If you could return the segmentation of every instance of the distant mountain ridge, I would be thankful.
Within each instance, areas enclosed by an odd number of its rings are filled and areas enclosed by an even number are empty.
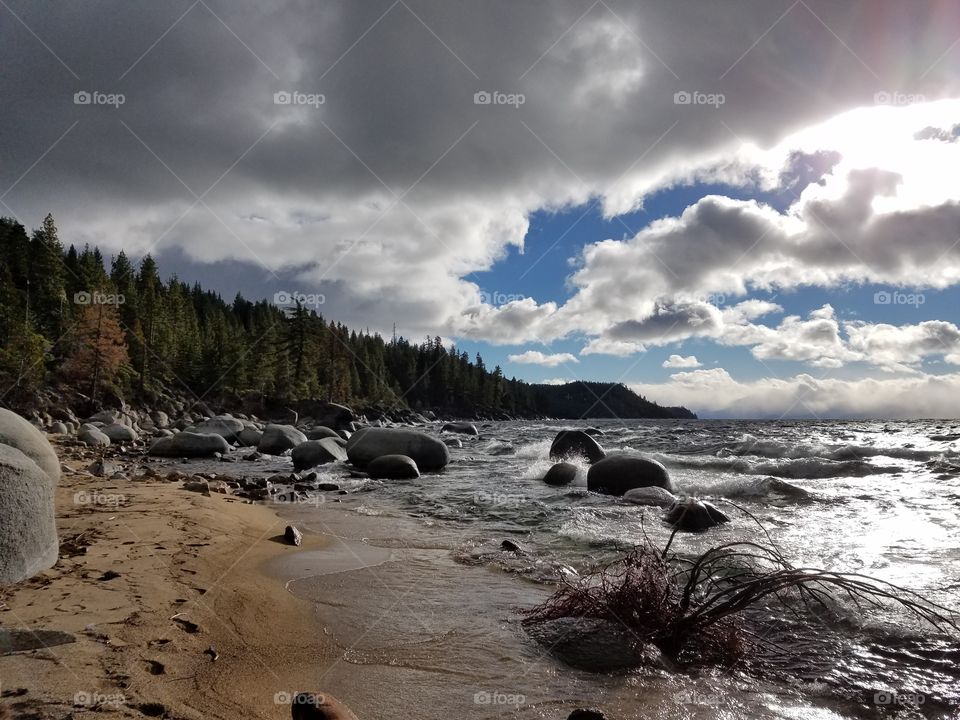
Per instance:
[[[548,416],[566,419],[588,418],[593,419],[613,418],[696,419],[696,415],[685,407],[665,407],[644,398],[620,383],[578,381],[560,385],[531,384],[537,410]]]

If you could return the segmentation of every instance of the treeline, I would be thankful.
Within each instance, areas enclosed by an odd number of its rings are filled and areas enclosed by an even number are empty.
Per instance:
[[[543,387],[504,377],[500,366],[488,371],[479,353],[472,359],[454,346],[445,347],[438,336],[414,344],[403,338],[384,340],[380,335],[353,331],[300,304],[282,308],[265,301],[250,302],[239,294],[229,303],[217,294],[173,278],[163,282],[154,259],[148,254],[135,266],[122,251],[107,262],[96,247],[64,247],[52,217],[48,215],[40,228],[29,233],[15,220],[0,217],[0,382],[6,394],[31,391],[53,382],[69,383],[96,403],[106,397],[150,398],[166,392],[186,393],[209,401],[252,394],[291,401],[312,398],[357,405],[405,406],[415,409],[433,408],[447,413],[530,416],[546,414]]]

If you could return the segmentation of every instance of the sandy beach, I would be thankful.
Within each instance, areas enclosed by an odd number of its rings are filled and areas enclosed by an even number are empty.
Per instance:
[[[0,591],[0,622],[5,629],[59,631],[70,634],[75,641],[47,646],[0,656],[3,717],[59,717],[289,718],[289,694],[296,690],[314,690],[318,675],[336,659],[310,604],[293,596],[279,580],[264,573],[266,563],[299,550],[283,542],[284,523],[271,508],[217,493],[207,496],[183,490],[179,482],[168,482],[162,477],[117,479],[94,477],[81,469],[90,463],[89,457],[66,460],[58,493],[57,518],[62,554],[56,566],[32,579]],[[307,534],[302,547],[315,550],[324,546],[324,538]],[[57,445],[61,459],[85,453]]]

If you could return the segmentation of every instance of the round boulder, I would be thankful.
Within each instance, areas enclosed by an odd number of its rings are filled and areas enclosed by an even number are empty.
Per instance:
[[[562,430],[556,436],[551,446],[549,456],[551,460],[563,460],[572,456],[585,456],[591,463],[595,463],[603,459],[606,455],[603,449],[591,435],[582,430]]]
[[[78,428],[77,437],[78,440],[88,445],[97,446],[106,446],[110,445],[110,438],[106,435],[97,427],[89,423],[85,423]]]
[[[702,532],[715,526],[729,522],[730,518],[711,503],[693,498],[686,498],[675,503],[664,515],[664,520],[672,526],[681,530],[693,532]]]
[[[570,484],[575,480],[577,473],[577,467],[571,463],[561,462],[552,466],[547,472],[543,479],[544,484],[555,486],[561,486]]]
[[[135,442],[139,437],[134,429],[128,426],[118,423],[114,423],[101,429],[101,432],[109,438],[111,442]]]
[[[304,470],[318,465],[335,461],[347,461],[347,455],[338,438],[326,437],[318,440],[309,440],[298,445],[291,452],[294,468],[298,470]]]
[[[237,441],[241,446],[254,447],[258,446],[262,438],[262,432],[253,426],[245,426],[237,435]]]
[[[258,452],[275,455],[279,455],[288,450],[296,447],[307,440],[306,436],[291,425],[269,424],[264,430],[258,448]]]
[[[52,475],[29,456],[12,445],[0,444],[0,584],[12,584],[31,577],[56,563],[59,549],[55,517],[54,494],[60,467],[55,467],[56,475]]]
[[[237,438],[237,434],[241,432],[244,428],[243,422],[230,415],[221,415],[207,419],[191,428],[193,432],[203,434],[214,434],[219,435],[229,442],[234,442]]]
[[[54,484],[58,483],[60,478],[60,464],[55,452],[44,434],[21,416],[7,409],[0,408],[0,444],[9,446],[17,449],[29,458],[48,474]]]
[[[415,460],[405,455],[392,454],[378,457],[373,460],[367,465],[366,470],[370,477],[376,479],[415,479],[421,477]]]
[[[309,430],[305,436],[310,440],[320,440],[326,438],[339,438],[342,436],[333,429],[323,426],[318,426]]]
[[[154,456],[179,457],[193,458],[198,457],[211,457],[219,453],[225,453],[229,451],[229,443],[220,435],[211,433],[205,434],[183,431],[169,437],[161,437],[152,444],[148,452]]]
[[[464,434],[477,436],[479,433],[475,425],[471,423],[463,422],[453,422],[442,425],[441,432],[447,432]]]
[[[427,471],[443,469],[449,462],[450,458],[448,447],[440,440],[414,430],[370,427],[356,432],[349,440],[346,448],[350,462],[362,469],[375,459],[384,455],[405,455],[413,459],[419,469]]]
[[[634,455],[619,454],[608,456],[591,466],[587,475],[587,486],[590,491],[621,496],[630,489],[656,486],[672,492],[672,483],[665,467],[657,461]]]

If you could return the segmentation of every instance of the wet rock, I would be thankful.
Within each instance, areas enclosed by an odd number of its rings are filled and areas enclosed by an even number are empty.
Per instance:
[[[258,450],[253,452],[246,455],[241,458],[245,461],[255,461],[259,460],[264,456]]]
[[[292,450],[291,455],[295,470],[305,470],[323,464],[336,461],[347,461],[347,454],[345,450],[340,444],[340,438],[325,437],[317,440],[309,440],[300,444]]]
[[[463,442],[458,438],[445,438],[442,442],[449,447],[458,448],[463,448]]]
[[[666,662],[659,650],[652,646],[641,644],[621,623],[592,618],[570,617],[536,623],[526,628],[529,635],[567,665],[592,672],[608,672],[646,666],[663,667]]]
[[[549,469],[543,479],[544,483],[551,486],[560,486],[567,485],[573,482],[577,475],[577,467],[571,463],[562,462],[554,465]]]
[[[294,448],[307,440],[306,436],[291,425],[269,424],[265,428],[258,447],[258,451],[266,454],[279,455],[286,451]]]
[[[211,457],[219,453],[225,453],[229,451],[229,443],[219,434],[203,434],[183,431],[171,437],[163,437],[156,440],[151,446],[148,453],[155,456],[193,458],[200,457]]]
[[[110,445],[110,438],[106,435],[97,427],[89,423],[85,423],[78,428],[77,439],[81,442],[93,446],[106,446]]]
[[[619,454],[609,456],[591,466],[587,475],[587,484],[590,491],[620,496],[630,489],[644,487],[657,486],[672,492],[672,483],[665,467],[657,461],[636,455]]]
[[[562,430],[556,436],[551,446],[549,456],[551,460],[562,460],[572,456],[584,456],[593,464],[605,458],[605,453],[603,449],[592,436],[581,430]]]
[[[442,425],[441,432],[447,432],[471,435],[475,436],[479,435],[479,432],[474,424],[465,422],[453,422]]]
[[[525,555],[529,553],[518,543],[510,539],[506,539],[501,542],[500,546],[501,550],[518,554]]]
[[[677,497],[670,492],[658,486],[652,486],[650,487],[634,488],[626,491],[622,497],[623,501],[638,505],[655,506],[665,508],[669,508],[677,501]]]
[[[408,456],[400,454],[391,454],[377,457],[367,465],[366,470],[370,477],[376,479],[415,479],[421,476],[416,462]]]
[[[317,484],[316,489],[319,491],[336,491],[340,490],[340,486],[338,484],[330,482],[321,482]]]
[[[598,428],[594,427],[583,428],[584,432],[592,436],[601,436],[605,435],[604,431]]]
[[[291,700],[292,720],[358,720],[357,716],[345,705],[329,694],[319,693],[297,692]]]
[[[379,428],[366,428],[352,435],[347,444],[347,452],[350,462],[363,469],[373,460],[384,455],[404,455],[413,459],[419,469],[428,471],[441,469],[450,462],[449,449],[440,440],[415,430]]]
[[[688,498],[677,501],[665,514],[663,519],[672,526],[681,530],[693,532],[701,532],[721,524],[730,522],[730,518],[711,503],[693,498]]]
[[[289,525],[285,527],[284,538],[287,543],[296,546],[300,546],[302,542],[302,534],[294,525]]]

